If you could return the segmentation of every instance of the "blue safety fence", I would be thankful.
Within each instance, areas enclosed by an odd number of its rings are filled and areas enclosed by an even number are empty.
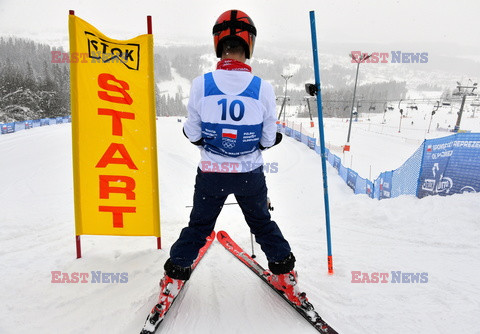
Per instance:
[[[327,160],[337,171],[340,176],[355,194],[365,194],[372,198],[381,199],[397,197],[401,195],[414,195],[420,198],[431,195],[448,195],[467,192],[480,192],[480,133],[459,133],[441,138],[425,140],[415,152],[405,163],[395,170],[382,172],[374,181],[363,178],[355,171],[344,166],[340,158],[326,149]],[[321,155],[319,146],[316,139],[290,127],[277,124],[279,131],[302,142],[317,153]]]
[[[431,195],[448,195],[467,192],[480,192],[480,133],[457,133],[457,134],[424,142],[423,151],[423,158],[418,185],[417,196],[420,198]]]
[[[19,122],[3,123],[0,124],[0,134],[7,134],[17,132],[23,130],[27,130],[35,127],[51,125],[55,124],[70,123],[71,119],[70,115],[65,117],[47,118],[43,119],[29,120]]]

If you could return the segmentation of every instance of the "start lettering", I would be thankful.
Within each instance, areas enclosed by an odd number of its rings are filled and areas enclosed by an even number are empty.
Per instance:
[[[98,96],[101,100],[116,104],[131,105],[134,101],[128,92],[130,86],[126,81],[120,80],[111,74],[105,73],[101,73],[98,77]],[[99,176],[99,199],[106,200],[110,200],[110,194],[119,194],[124,195],[125,199],[133,202],[136,198],[135,190],[136,186],[136,182],[134,178],[126,175],[105,175],[103,174]],[[130,170],[139,170],[124,144],[120,143],[111,142],[96,165],[95,167],[104,169],[107,173],[109,165],[124,165]],[[124,131],[124,127],[131,123],[123,124],[123,120],[135,121],[135,114],[130,112],[124,112],[109,108],[98,108],[97,113],[100,116],[111,116],[111,136],[123,136]],[[124,228],[124,213],[136,213],[136,205],[128,206],[99,205],[98,211],[104,213],[111,213],[113,228]]]

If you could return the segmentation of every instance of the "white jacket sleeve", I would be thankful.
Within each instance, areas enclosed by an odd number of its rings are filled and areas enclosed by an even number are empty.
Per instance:
[[[203,93],[203,77],[196,77],[192,82],[192,86],[190,92],[189,101],[187,106],[188,116],[187,120],[184,125],[184,131],[190,141],[193,142],[200,140],[202,137],[201,119],[199,107],[199,102],[201,97]]]
[[[264,106],[264,114],[263,123],[262,136],[260,140],[260,144],[264,147],[268,148],[274,145],[276,137],[277,128],[276,103],[275,96],[273,88],[269,82],[262,80],[261,93],[260,95]]]

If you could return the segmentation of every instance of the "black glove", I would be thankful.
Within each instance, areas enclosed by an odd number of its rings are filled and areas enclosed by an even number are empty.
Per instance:
[[[282,141],[283,137],[282,133],[278,132],[276,134],[276,138],[275,142],[273,146],[277,145],[278,144]]]
[[[272,147],[279,144],[282,140],[283,136],[282,133],[278,132],[277,131],[276,136],[275,143],[270,147],[265,147],[260,144],[259,145],[260,150],[264,150]]]

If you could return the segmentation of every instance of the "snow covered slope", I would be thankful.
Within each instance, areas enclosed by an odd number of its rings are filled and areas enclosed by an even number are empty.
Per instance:
[[[379,201],[353,194],[332,168],[328,166],[335,275],[327,275],[320,158],[305,146],[290,138],[285,138],[281,145],[265,153],[265,162],[278,163],[278,173],[267,174],[269,193],[275,208],[273,216],[290,242],[297,259],[300,284],[324,319],[341,333],[417,333],[479,333],[477,316],[480,310],[480,232],[478,208],[479,194],[468,194],[420,199],[408,197]],[[139,333],[148,312],[156,301],[159,281],[169,249],[188,219],[193,190],[198,155],[197,148],[187,142],[181,132],[182,124],[171,118],[161,118],[158,122],[159,167],[163,250],[156,250],[154,237],[128,237],[86,236],[82,237],[83,259],[75,260],[71,152],[71,129],[69,124],[38,128],[0,136],[0,294],[2,298],[0,317],[0,333]],[[192,276],[183,295],[175,305],[162,325],[161,333],[316,333],[304,320],[218,244],[214,243]],[[352,283],[352,271],[380,272],[428,273],[428,283]],[[87,273],[93,271],[128,274],[128,283],[56,283],[52,283],[52,271]],[[250,249],[250,234],[237,206],[224,206],[216,230],[226,229],[244,249]],[[256,244],[258,260],[266,265],[265,258]]]

